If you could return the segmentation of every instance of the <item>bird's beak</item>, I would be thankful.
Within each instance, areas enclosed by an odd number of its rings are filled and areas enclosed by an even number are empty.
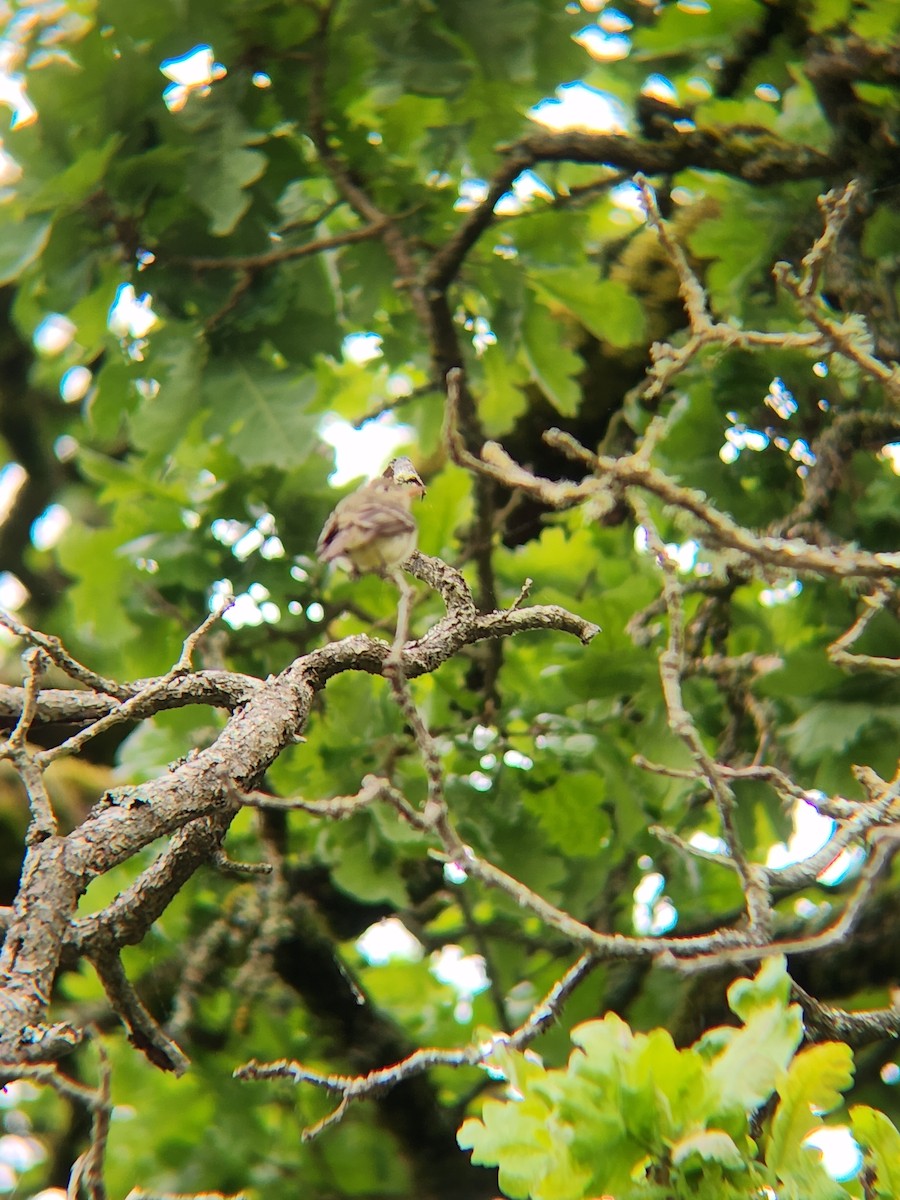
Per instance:
[[[421,499],[425,497],[427,491],[426,486],[417,472],[411,472],[405,479],[405,485],[409,492],[416,498]]]

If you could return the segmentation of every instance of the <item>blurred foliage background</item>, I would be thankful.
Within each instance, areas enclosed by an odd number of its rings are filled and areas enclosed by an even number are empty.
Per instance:
[[[660,572],[628,501],[558,511],[453,464],[447,453],[444,373],[462,363],[468,388],[462,433],[474,454],[488,437],[545,478],[578,478],[578,469],[541,439],[554,426],[613,457],[632,453],[654,414],[668,419],[652,463],[749,529],[877,553],[897,551],[900,418],[887,390],[850,356],[792,344],[699,350],[657,395],[644,386],[654,342],[685,343],[687,323],[673,262],[646,221],[632,174],[643,170],[718,319],[774,334],[815,328],[771,274],[779,259],[798,264],[823,229],[816,196],[855,177],[860,191],[819,283],[823,309],[883,364],[898,358],[898,30],[897,0],[683,0],[673,3],[536,0],[161,0],[2,4],[2,101],[12,116],[0,153],[0,603],[100,672],[125,682],[165,672],[215,596],[231,588],[239,601],[203,648],[203,662],[264,678],[317,646],[359,631],[392,636],[397,593],[390,583],[324,572],[312,554],[324,518],[356,476],[378,472],[395,447],[412,455],[429,488],[418,514],[421,550],[462,569],[483,609],[510,605],[531,578],[530,602],[563,605],[604,629],[588,648],[557,632],[476,645],[412,687],[440,750],[450,807],[462,836],[490,861],[598,931],[698,936],[740,920],[743,900],[735,873],[659,840],[656,824],[707,850],[723,832],[707,786],[635,766],[635,754],[680,769],[693,764],[661,697],[658,657],[667,644]],[[98,1028],[111,1060],[115,1111],[105,1168],[109,1194],[214,1191],[262,1196],[492,1196],[498,1180],[456,1147],[456,1130],[494,1086],[482,1070],[442,1068],[392,1089],[307,1146],[299,1134],[334,1105],[312,1087],[235,1082],[231,1071],[246,1059],[297,1059],[322,1072],[363,1073],[425,1046],[456,1047],[518,1025],[577,956],[577,949],[507,897],[444,873],[419,835],[374,807],[343,822],[242,811],[227,836],[232,858],[284,860],[278,923],[264,882],[199,870],[124,963],[145,1004],[193,1060],[183,1079],[162,1075],[129,1046],[88,964],[60,970],[53,1010]],[[844,670],[826,651],[856,621],[872,582],[768,567],[713,543],[694,520],[650,497],[651,514],[677,562],[688,624],[684,699],[707,749],[726,765],[773,764],[805,791],[865,800],[854,765],[893,778],[900,716],[896,670]],[[284,752],[263,781],[274,794],[312,799],[355,793],[367,772],[388,775],[413,802],[425,795],[423,765],[383,679],[349,671],[330,681],[302,743]],[[668,1027],[680,1047],[729,1019],[724,995],[739,966],[687,977],[627,957],[598,966],[535,1048],[548,1064],[564,1064],[574,1024],[612,1010],[640,1030]],[[222,730],[224,714],[192,706],[119,729],[51,768],[47,784],[64,828],[73,830],[108,788],[150,780]],[[889,1006],[896,981],[897,878],[887,872],[849,940],[789,961],[792,978],[820,1001],[850,1009]],[[19,1195],[64,1186],[89,1126],[78,1107],[22,1082],[7,1090],[7,1172]],[[737,824],[748,861],[765,864],[812,810],[760,781],[737,782]],[[859,839],[827,877],[778,901],[778,931],[800,937],[837,917],[866,859]],[[0,904],[14,902],[28,813],[12,771],[0,763]],[[883,1039],[857,1050],[854,1098],[898,1117],[896,1049]],[[80,911],[100,911],[161,849],[158,844],[90,885]],[[892,596],[854,649],[893,661],[900,650]],[[20,642],[0,642],[2,682],[21,684]],[[422,634],[444,611],[421,587],[412,632]],[[96,1079],[96,1050],[89,1045],[64,1065],[75,1078]],[[833,830],[821,817],[798,854]],[[64,736],[52,727],[33,731],[46,745]]]

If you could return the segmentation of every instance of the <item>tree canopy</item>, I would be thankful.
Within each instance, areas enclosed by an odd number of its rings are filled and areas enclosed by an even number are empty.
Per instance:
[[[66,1188],[89,1197],[210,1193],[261,1196],[675,1200],[684,1197],[832,1200],[900,1195],[897,971],[900,498],[900,172],[900,2],[893,0],[398,0],[382,5],[353,0],[39,0],[1,5],[0,100],[12,117],[0,147],[0,1069],[6,1133],[0,1137],[0,1189]],[[403,579],[350,576],[316,559],[316,538],[337,499],[406,453],[428,486]],[[822,1165],[822,1127],[850,1129],[858,1156],[839,1180]]]

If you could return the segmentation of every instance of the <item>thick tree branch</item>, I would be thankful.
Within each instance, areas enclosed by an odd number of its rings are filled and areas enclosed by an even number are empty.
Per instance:
[[[669,134],[664,140],[651,140],[617,133],[557,132],[534,132],[504,149],[505,160],[489,181],[487,195],[470,213],[453,236],[432,259],[425,276],[426,287],[444,291],[455,278],[466,255],[493,221],[495,205],[522,172],[542,162],[569,162],[601,164],[633,174],[670,175],[685,169],[712,170],[759,185],[809,178],[828,178],[839,169],[839,164],[813,147],[786,142],[763,128],[734,130],[709,128]]]
[[[194,705],[204,705],[232,710],[245,701],[250,693],[261,685],[259,680],[249,676],[223,671],[205,671],[187,676],[168,678],[163,686],[162,676],[119,685],[124,697],[129,700],[129,720],[144,720],[158,712]],[[47,688],[42,689],[37,699],[32,726],[53,725],[93,725],[100,720],[119,712],[121,704],[107,693]],[[20,717],[25,699],[24,688],[0,684],[0,726],[14,723]]]
[[[214,838],[224,831],[239,808],[232,789],[250,790],[283,749],[294,744],[306,723],[315,695],[333,676],[347,669],[381,673],[392,649],[385,643],[360,634],[322,648],[297,660],[282,673],[255,688],[212,745],[145,786],[110,792],[71,835],[51,836],[30,848],[0,961],[5,982],[0,994],[0,1061],[47,1061],[72,1043],[72,1030],[52,1038],[41,1023],[78,899],[92,878],[123,862],[158,837],[170,835],[198,821],[209,820]],[[539,607],[478,615],[461,576],[436,560],[416,554],[410,562],[412,571],[440,588],[448,609],[447,616],[402,652],[403,671],[408,677],[432,671],[466,645],[531,629],[561,629],[589,642],[597,627],[557,607]],[[143,876],[118,900],[114,911],[82,930],[82,935],[114,943],[116,931],[126,936],[145,926],[137,914],[146,901],[150,914],[163,909],[191,867],[197,865],[206,831],[202,825],[196,835],[185,833],[183,844],[174,847],[160,872]],[[173,670],[77,736],[80,745],[95,729],[135,703],[163,693],[188,666],[196,639],[192,634]]]

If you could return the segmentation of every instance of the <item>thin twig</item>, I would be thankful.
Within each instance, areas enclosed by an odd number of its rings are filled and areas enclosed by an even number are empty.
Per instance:
[[[275,975],[274,958],[277,946],[292,934],[292,923],[288,913],[289,891],[284,869],[284,859],[280,847],[273,838],[267,838],[263,831],[262,838],[265,853],[272,861],[271,873],[264,885],[253,892],[254,912],[249,921],[249,948],[245,958],[233,981],[233,992],[240,997],[240,1004],[234,1019],[236,1028],[245,1028],[254,1003],[271,983]]]
[[[0,1081],[5,1084],[15,1080],[25,1080],[38,1085],[49,1086],[66,1100],[92,1111],[102,1102],[99,1092],[61,1073],[55,1066],[35,1064],[0,1062]]]
[[[42,677],[48,665],[48,657],[42,649],[32,648],[21,655],[26,668],[25,695],[21,713],[15,727],[11,733],[4,749],[12,756],[17,752],[23,750],[25,746],[27,734],[35,716]]]
[[[823,231],[801,261],[801,294],[805,298],[817,292],[826,261],[851,213],[853,203],[860,191],[859,180],[852,180],[842,189],[833,189],[818,198],[818,205],[825,219]]]
[[[640,189],[648,223],[655,231],[678,276],[679,288],[689,321],[689,337],[679,348],[668,343],[656,344],[651,348],[652,364],[645,382],[635,391],[647,400],[657,399],[671,382],[705,346],[716,345],[726,348],[746,348],[771,346],[816,350],[822,353],[837,351],[856,363],[895,397],[900,397],[900,370],[888,367],[868,350],[866,331],[855,316],[839,322],[830,318],[816,295],[825,260],[849,215],[859,185],[853,180],[841,192],[833,191],[820,198],[820,206],[825,216],[824,230],[803,259],[799,277],[787,263],[778,263],[772,271],[776,281],[795,297],[804,315],[818,329],[816,333],[794,331],[770,332],[744,330],[731,322],[714,320],[709,312],[705,290],[690,266],[680,245],[661,216],[653,190],[644,174],[637,173],[634,180]]]
[[[229,598],[222,605],[209,614],[185,640],[179,658],[168,672],[153,680],[102,718],[55,746],[41,752],[35,756],[35,760],[42,768],[62,756],[76,753],[90,740],[138,714],[148,700],[165,691],[173,681],[191,671],[193,654],[199,643],[213,625],[217,622],[233,603],[233,599]]]
[[[412,698],[402,670],[402,663],[386,660],[384,670],[397,705],[411,729],[424,764],[427,778],[427,800],[423,814],[423,823],[429,828],[446,817],[446,802],[444,794],[442,769],[439,754],[435,743]]]
[[[884,827],[876,830],[871,839],[872,853],[864,868],[857,886],[838,920],[820,932],[804,937],[773,941],[767,944],[741,947],[723,947],[710,953],[677,957],[665,951],[660,959],[660,965],[675,968],[681,973],[692,974],[737,962],[748,963],[779,954],[794,955],[807,954],[841,942],[848,938],[857,925],[867,901],[900,845],[900,827]]]
[[[900,369],[888,367],[870,351],[868,344],[871,339],[861,317],[853,314],[841,321],[837,321],[828,316],[823,305],[817,297],[806,295],[803,290],[803,280],[796,275],[788,263],[778,262],[773,269],[773,276],[797,301],[803,314],[820,332],[822,344],[825,349],[838,352],[855,363],[878,384],[884,387],[889,396],[895,401],[900,399]]]
[[[96,1042],[99,1059],[99,1072],[98,1101],[94,1109],[93,1115],[90,1147],[86,1153],[82,1177],[89,1200],[106,1200],[107,1192],[104,1177],[104,1165],[113,1107],[111,1101],[111,1070],[107,1053],[102,1041]]]
[[[838,550],[824,549],[797,538],[778,538],[754,533],[713,507],[701,492],[679,484],[659,470],[648,465],[638,454],[617,458],[598,455],[591,456],[597,478],[588,478],[580,482],[547,480],[522,467],[496,442],[484,442],[479,459],[467,451],[455,426],[456,415],[451,392],[448,414],[449,425],[448,440],[453,460],[510,488],[519,488],[556,509],[569,509],[603,493],[613,481],[622,487],[636,486],[657,496],[664,504],[675,507],[699,520],[715,543],[741,552],[756,561],[795,572],[846,578],[892,578],[900,576],[900,553],[871,553],[844,546]],[[544,434],[545,443],[569,453],[579,444],[568,434],[553,428]],[[581,446],[583,457],[591,453]]]
[[[895,594],[893,590],[885,587],[879,587],[872,596],[862,596],[863,610],[853,625],[827,647],[828,657],[834,664],[852,672],[871,670],[887,673],[900,673],[900,660],[879,656],[851,653],[849,649],[862,635],[875,616],[884,609]]]
[[[670,234],[668,225],[661,216],[655,193],[648,180],[643,174],[637,173],[633,179],[639,190],[649,226],[654,229],[662,246],[675,268],[679,282],[679,290],[694,334],[708,333],[714,325],[709,312],[706,293],[700,281],[690,267],[680,243]]]
[[[128,686],[103,677],[84,666],[71,656],[58,637],[36,631],[21,622],[7,611],[0,609],[0,624],[11,632],[43,650],[52,661],[71,678],[93,690],[120,699],[127,698],[131,693]]]
[[[180,1076],[188,1069],[189,1061],[177,1045],[167,1036],[142,1003],[127,976],[118,953],[108,949],[90,956],[113,1010],[120,1016],[129,1032],[129,1039],[135,1047],[141,1050],[154,1065]]]
[[[382,236],[384,229],[384,219],[372,221],[365,226],[298,245],[274,248],[255,254],[216,257],[206,256],[192,256],[174,261],[196,270],[230,270],[240,272],[256,272],[281,263],[328,252],[338,248]]]
[[[529,596],[533,583],[532,578],[526,578],[523,583],[516,599],[510,606],[510,611],[518,609]]]
[[[363,780],[359,792],[352,796],[343,796],[311,801],[298,798],[281,798],[258,792],[240,792],[231,783],[230,794],[239,803],[250,807],[280,811],[298,811],[335,820],[342,820],[368,807],[375,801],[384,801],[391,805],[407,823],[423,832],[427,830],[423,817],[387,779],[368,774]]]
[[[636,516],[647,533],[648,543],[662,571],[664,595],[669,619],[669,636],[667,648],[659,657],[659,671],[670,728],[685,743],[699,767],[715,801],[729,853],[742,884],[751,933],[755,941],[768,937],[773,918],[765,879],[752,866],[745,855],[736,823],[736,800],[732,790],[723,777],[716,762],[706,749],[695,723],[684,703],[681,683],[685,668],[684,619],[681,590],[676,577],[676,566],[669,556],[647,508],[642,500],[632,496]]]
[[[234,1070],[235,1079],[246,1080],[287,1079],[296,1084],[307,1082],[341,1097],[338,1106],[319,1122],[303,1131],[304,1140],[311,1140],[343,1117],[352,1102],[380,1095],[406,1080],[439,1066],[462,1067],[486,1064],[500,1044],[521,1051],[558,1019],[567,1000],[600,962],[596,956],[585,954],[558,980],[532,1010],[525,1022],[510,1034],[503,1034],[480,1043],[452,1049],[426,1048],[417,1050],[398,1063],[372,1071],[363,1076],[328,1075],[311,1070],[300,1063],[286,1060],[263,1064],[253,1060]]]
[[[0,745],[0,760],[7,757],[12,762],[25,787],[32,819],[26,836],[26,844],[30,845],[56,834],[57,825],[37,755],[29,754],[26,743],[27,735],[36,715],[42,677],[49,663],[49,656],[42,648],[34,646],[22,655],[26,670],[23,704],[18,720],[5,745]]]
[[[211,863],[215,868],[227,874],[232,874],[243,877],[269,876],[273,869],[272,864],[267,862],[253,862],[237,861],[230,858],[222,849],[212,855]]]

